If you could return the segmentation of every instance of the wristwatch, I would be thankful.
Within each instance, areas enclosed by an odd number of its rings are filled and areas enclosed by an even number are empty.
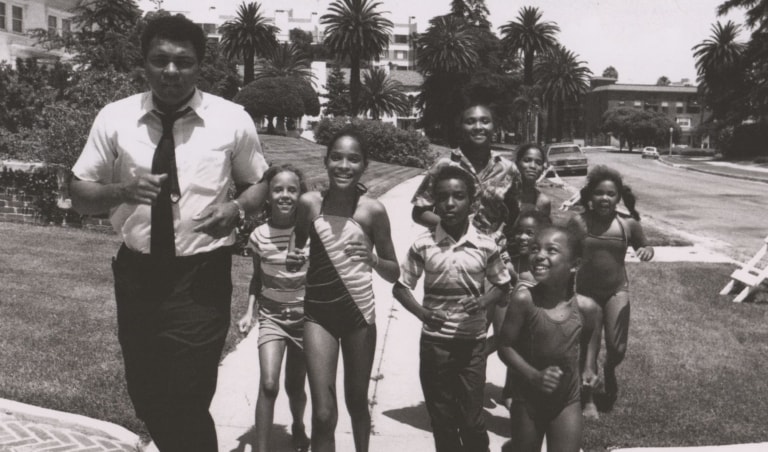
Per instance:
[[[234,199],[232,201],[236,206],[238,208],[239,222],[238,224],[241,225],[243,224],[245,220],[246,214],[245,210],[242,205],[238,200]]]

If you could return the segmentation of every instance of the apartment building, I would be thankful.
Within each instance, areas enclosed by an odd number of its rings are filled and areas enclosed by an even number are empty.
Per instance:
[[[51,63],[67,56],[64,52],[56,50],[50,51],[36,45],[36,40],[28,35],[30,31],[36,29],[46,29],[50,32],[60,34],[72,30],[72,15],[69,11],[78,4],[78,0],[0,0],[0,61],[4,61],[14,66],[17,58],[35,58],[42,63]]]
[[[608,143],[608,137],[604,137],[601,133],[602,116],[608,110],[620,107],[627,107],[654,111],[664,113],[681,128],[681,136],[676,144],[698,147],[701,145],[701,140],[694,131],[704,121],[706,113],[700,104],[696,86],[689,85],[683,81],[666,86],[616,83],[616,79],[600,77],[596,77],[591,80],[591,90],[586,94],[584,102],[584,123],[585,139],[587,144],[603,145],[616,143]]]

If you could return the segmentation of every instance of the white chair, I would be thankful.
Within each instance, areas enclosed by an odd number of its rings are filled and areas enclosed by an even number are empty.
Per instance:
[[[746,263],[732,273],[730,282],[726,285],[720,293],[722,295],[726,295],[732,292],[737,281],[745,285],[745,286],[733,300],[735,302],[743,302],[768,276],[768,262],[762,262],[768,251],[768,236],[766,236],[763,244],[754,256]]]

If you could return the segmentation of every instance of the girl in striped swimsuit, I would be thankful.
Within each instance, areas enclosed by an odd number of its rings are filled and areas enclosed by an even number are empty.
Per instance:
[[[265,207],[268,220],[254,230],[249,239],[249,247],[253,253],[254,272],[250,285],[248,310],[238,324],[241,333],[246,333],[251,327],[255,305],[258,305],[260,383],[255,415],[256,427],[257,451],[271,451],[270,437],[273,421],[275,400],[278,394],[280,373],[284,354],[286,358],[285,386],[293,419],[291,431],[294,448],[300,452],[308,450],[309,442],[303,422],[306,399],[305,387],[306,371],[303,353],[303,303],[306,268],[302,267],[298,272],[288,272],[285,267],[289,240],[293,231],[296,217],[296,206],[300,195],[307,191],[301,172],[290,165],[271,166],[262,177],[269,187],[268,197]]]
[[[371,427],[368,406],[368,390],[376,343],[375,308],[372,287],[372,269],[389,282],[395,282],[400,274],[391,238],[389,218],[382,204],[363,195],[365,191],[359,181],[367,165],[367,156],[363,140],[352,128],[345,128],[334,136],[329,143],[325,161],[330,185],[325,192],[308,192],[300,198],[293,244],[290,249],[287,264],[291,269],[306,261],[301,250],[309,238],[310,242],[309,263],[304,310],[305,315],[304,346],[313,410],[311,449],[316,452],[335,451],[334,433],[338,415],[335,384],[339,349],[343,355],[345,374],[345,400],[352,420],[353,438],[357,452],[367,451]]]
[[[629,296],[629,285],[625,265],[626,250],[631,244],[641,262],[651,260],[655,251],[648,244],[639,221],[640,217],[635,208],[635,197],[629,187],[624,185],[621,175],[613,169],[600,165],[593,168],[587,176],[587,184],[580,192],[580,202],[585,208],[585,212],[571,219],[571,226],[576,227],[584,234],[584,257],[576,279],[576,291],[594,300],[602,310],[606,347],[606,361],[604,367],[605,409],[610,410],[615,402],[618,390],[615,370],[625,356],[627,345],[630,309]],[[585,416],[597,418],[597,411],[590,392],[585,395]],[[632,217],[620,216],[616,211],[616,205],[623,200]]]

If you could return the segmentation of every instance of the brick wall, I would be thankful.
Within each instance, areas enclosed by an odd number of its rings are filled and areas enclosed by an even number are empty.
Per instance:
[[[42,224],[42,220],[36,207],[36,203],[39,199],[39,196],[28,195],[21,193],[15,188],[0,187],[0,220],[8,222]]]
[[[43,225],[45,224],[39,210],[36,205],[40,198],[38,195],[28,195],[21,192],[16,188],[10,187],[0,187],[0,221],[8,222]],[[104,217],[83,217],[82,222],[80,226],[84,229],[105,233],[114,233],[108,218]],[[65,224],[61,226],[69,226]]]

